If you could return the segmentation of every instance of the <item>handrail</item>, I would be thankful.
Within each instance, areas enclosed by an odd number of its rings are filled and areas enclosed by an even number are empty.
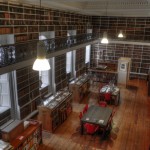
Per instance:
[[[0,68],[5,67],[12,64],[27,60],[33,58],[35,58],[37,54],[37,44],[38,40],[34,40],[29,42],[30,41],[25,42],[12,44],[0,46]],[[49,54],[63,49],[72,47],[83,43],[90,42],[98,38],[99,38],[99,34],[95,34],[89,33],[91,34],[83,34],[74,36],[70,36],[58,38],[48,39],[42,41],[45,43],[46,49],[46,53]]]

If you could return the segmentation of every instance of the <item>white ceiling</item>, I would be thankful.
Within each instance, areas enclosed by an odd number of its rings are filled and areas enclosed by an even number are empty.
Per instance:
[[[149,17],[150,15],[150,0],[41,0],[42,6],[48,7],[51,8],[64,10],[73,12],[77,12],[83,14],[93,15],[102,16],[139,16]],[[40,5],[40,0],[7,0],[8,1],[12,1],[22,3],[27,3],[35,5]],[[2,0],[5,1],[7,1],[6,0]]]

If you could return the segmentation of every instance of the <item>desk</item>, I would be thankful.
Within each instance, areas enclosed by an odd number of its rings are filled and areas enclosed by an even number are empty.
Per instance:
[[[100,91],[100,94],[103,94],[107,92],[111,92],[112,98],[113,99],[115,100],[115,105],[118,105],[119,104],[120,96],[120,89],[116,86],[115,85],[112,89],[109,85],[106,85],[102,87]]]
[[[112,113],[112,109],[111,109],[108,107],[92,106],[88,109],[87,113],[84,114],[81,120],[81,134],[83,134],[84,128],[84,123],[89,123],[93,124],[98,125],[102,128],[104,128],[104,133],[105,131],[105,127],[106,127],[110,117]]]

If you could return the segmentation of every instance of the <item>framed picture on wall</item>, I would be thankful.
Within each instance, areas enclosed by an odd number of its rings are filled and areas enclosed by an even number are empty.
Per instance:
[[[120,66],[120,71],[126,71],[127,64],[125,63],[121,63]]]

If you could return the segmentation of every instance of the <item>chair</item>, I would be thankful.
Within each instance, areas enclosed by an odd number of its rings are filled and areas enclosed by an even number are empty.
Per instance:
[[[104,100],[108,103],[112,102],[111,101],[111,93],[109,92],[107,93],[105,93],[104,96]]]
[[[107,102],[105,101],[100,101],[99,104],[100,107],[107,107]]]
[[[90,134],[94,134],[97,130],[98,132],[99,126],[98,125],[94,125],[89,123],[85,123],[84,126],[85,130],[86,128],[86,133]]]
[[[88,104],[87,103],[83,109],[83,114],[87,112],[88,108]]]

